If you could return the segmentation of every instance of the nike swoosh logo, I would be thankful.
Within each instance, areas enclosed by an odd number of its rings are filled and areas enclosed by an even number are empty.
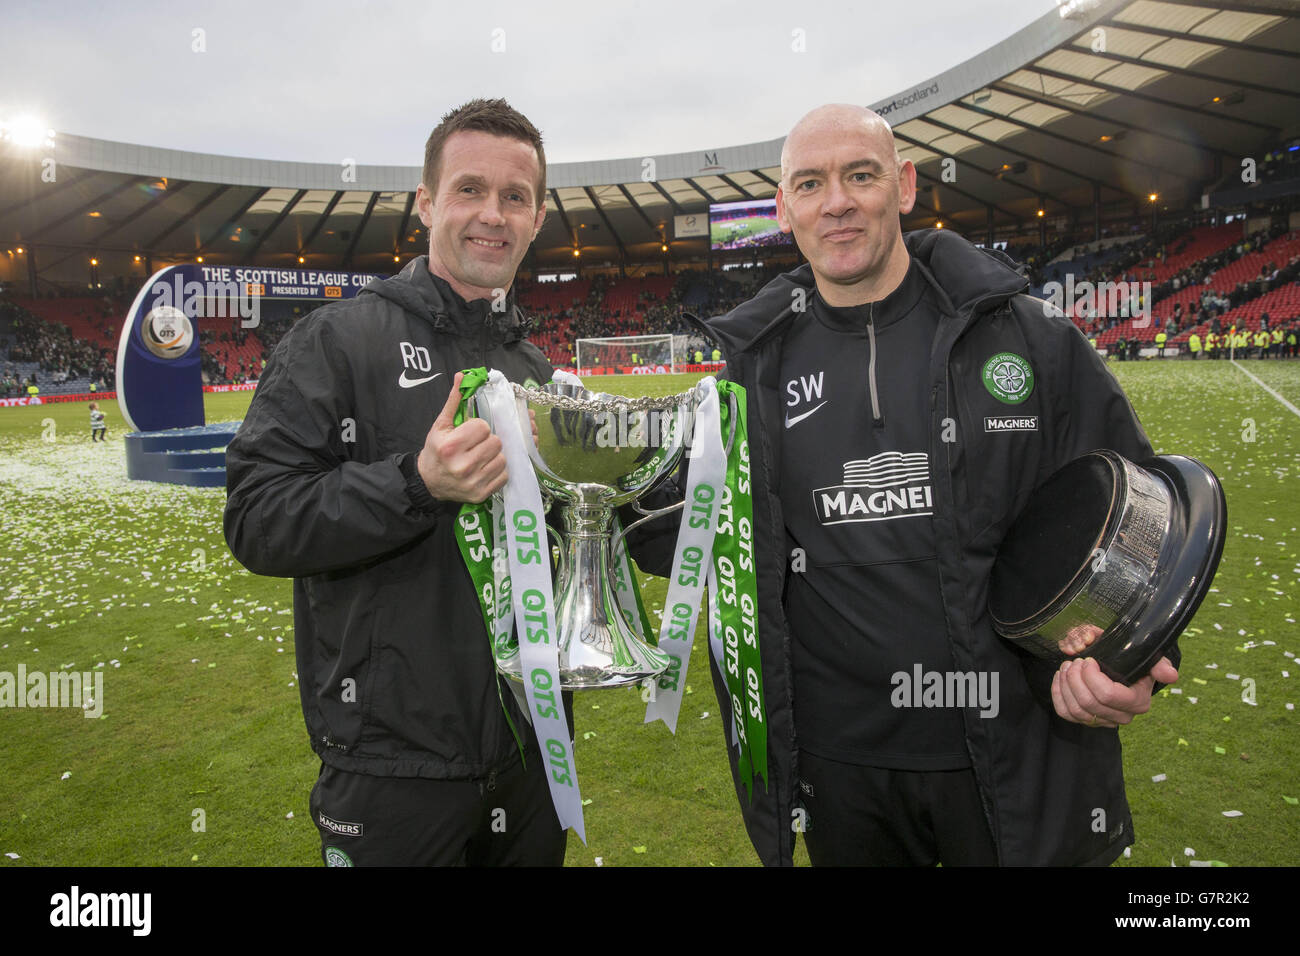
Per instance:
[[[793,425],[809,417],[827,403],[825,400],[808,411],[792,418],[787,415],[785,422],[785,426],[787,429]]]
[[[434,375],[417,379],[407,379],[405,368],[399,378],[399,386],[403,388],[411,388],[432,381],[444,373],[435,373]]]

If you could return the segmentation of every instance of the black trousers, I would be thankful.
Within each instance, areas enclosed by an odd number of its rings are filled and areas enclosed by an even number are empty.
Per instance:
[[[323,765],[310,799],[311,816],[320,833],[322,858],[328,866],[562,866],[565,853],[567,833],[560,828],[546,781],[544,761],[530,748],[526,768],[517,762],[510,770],[478,780],[439,780],[369,776]]]
[[[996,866],[997,855],[980,799],[973,770],[918,772],[858,766],[818,757],[804,751],[799,756],[799,796],[804,808],[805,843],[814,866],[935,866]]]

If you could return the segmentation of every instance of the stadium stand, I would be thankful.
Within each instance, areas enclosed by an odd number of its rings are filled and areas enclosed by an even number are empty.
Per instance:
[[[1149,344],[1160,329],[1169,333],[1169,346],[1183,347],[1194,330],[1202,335],[1214,325],[1257,330],[1264,314],[1285,327],[1300,319],[1300,235],[1275,224],[1270,232],[1244,236],[1241,222],[1198,224],[1191,220],[1163,224],[1154,235],[1143,234],[1138,220],[1128,224],[1130,233],[1095,242],[1080,236],[1063,236],[1042,247],[1021,241],[1010,245],[1006,252],[1023,263],[1033,294],[1044,295],[1044,283],[1124,283],[1144,291],[1150,282],[1150,320],[1138,314],[1138,302],[1109,303],[1098,296],[1080,298],[1067,313],[1102,349],[1113,350],[1118,342]],[[783,263],[720,272],[695,269],[632,277],[600,275],[556,281],[521,278],[515,288],[518,303],[534,324],[529,337],[557,367],[572,367],[576,338],[663,333],[695,333],[683,312],[704,316],[721,314],[753,295],[761,286],[791,266]],[[111,388],[118,327],[130,297],[83,297],[0,299],[0,396],[18,395],[34,375],[43,395]],[[254,381],[282,336],[311,306],[268,299],[256,328],[244,328],[239,317],[198,319],[205,384]]]

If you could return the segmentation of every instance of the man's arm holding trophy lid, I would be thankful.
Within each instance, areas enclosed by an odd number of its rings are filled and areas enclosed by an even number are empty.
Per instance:
[[[1055,373],[1042,379],[1052,390],[1054,428],[1050,434],[1049,460],[1039,477],[1096,448],[1108,448],[1136,462],[1151,457],[1153,449],[1126,395],[1102,359],[1073,324],[1059,314],[1040,308],[1029,308],[1027,322],[1036,322],[1035,335],[1027,341],[1045,345],[1037,359]],[[1103,631],[1095,626],[1085,626],[1062,642],[1061,651],[1072,656],[1053,673],[1049,693],[1055,712],[1064,720],[1099,727],[1116,727],[1149,710],[1154,689],[1179,679],[1176,667],[1182,656],[1176,642],[1150,672],[1130,687],[1107,678],[1095,659],[1072,657],[1085,651]],[[1031,299],[1019,297],[1017,316]],[[1031,680],[1031,686],[1042,686]]]

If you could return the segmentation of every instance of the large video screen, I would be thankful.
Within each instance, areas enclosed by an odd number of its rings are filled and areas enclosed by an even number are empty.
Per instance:
[[[765,199],[715,204],[711,204],[709,210],[709,223],[712,250],[728,250],[764,246],[789,244],[792,240],[789,234],[781,232],[777,219],[775,199]]]

